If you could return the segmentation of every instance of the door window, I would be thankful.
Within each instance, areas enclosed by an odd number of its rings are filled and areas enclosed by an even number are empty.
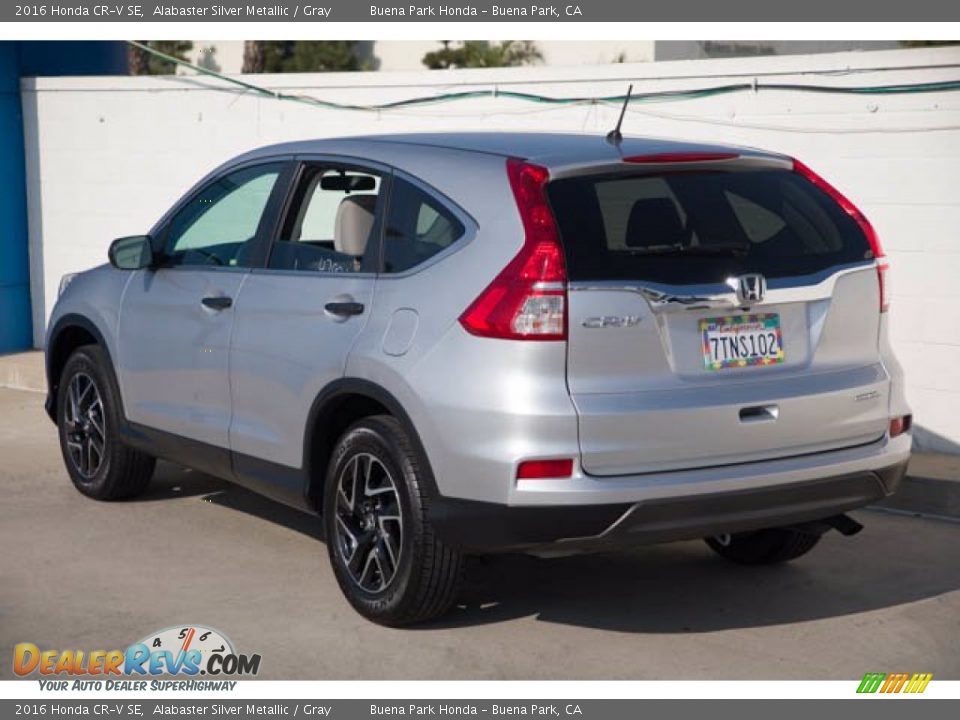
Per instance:
[[[262,235],[261,225],[268,202],[284,165],[278,162],[244,168],[227,174],[213,181],[187,202],[171,221],[165,240],[165,264],[169,266],[189,265],[249,267],[254,245]]]
[[[269,261],[269,268],[310,272],[339,273],[376,272],[377,219],[383,179],[377,174],[367,171],[327,165],[307,166],[298,183],[277,242],[273,246]]]

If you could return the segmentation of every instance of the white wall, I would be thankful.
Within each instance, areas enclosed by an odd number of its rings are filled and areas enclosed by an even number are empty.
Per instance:
[[[534,42],[543,56],[541,64],[549,66],[598,65],[620,62],[630,63],[762,55],[786,55],[837,52],[856,50],[885,50],[900,47],[899,41],[868,41],[858,40],[836,41],[753,41],[720,41],[628,40],[612,38],[600,41],[560,41],[538,40]],[[425,69],[422,63],[423,55],[441,48],[442,42],[435,40],[375,40],[361,42],[358,53],[362,61],[371,63],[374,69],[385,71],[413,71]],[[242,73],[244,40],[193,40],[193,49],[186,54],[191,63],[226,74]],[[177,73],[183,75],[193,74],[192,70],[179,66]]]
[[[607,132],[619,108],[588,104],[564,107],[531,104],[497,97],[378,113],[325,110],[226,89],[221,82],[172,76],[168,78],[82,78],[30,79],[23,81],[35,338],[38,347],[61,275],[103,262],[112,237],[145,231],[187,186],[217,163],[254,146],[290,139],[361,133],[462,128]],[[893,298],[891,313],[893,338],[908,375],[908,391],[924,441],[935,448],[960,450],[960,194],[960,93],[850,96],[761,90],[703,99],[633,106],[624,125],[627,133],[749,144],[799,156],[837,185],[872,219],[891,258]],[[249,77],[250,81],[275,89],[352,103],[372,103],[471,88],[501,87],[554,96],[591,96],[620,93],[633,81],[636,93],[750,81],[857,86],[954,80],[960,68],[960,48],[622,65]]]

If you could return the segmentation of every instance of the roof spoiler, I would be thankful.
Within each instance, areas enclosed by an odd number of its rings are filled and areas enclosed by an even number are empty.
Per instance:
[[[629,156],[618,159],[550,167],[551,180],[584,175],[626,173],[636,174],[641,173],[655,174],[667,171],[688,170],[708,170],[793,169],[793,160],[786,156],[773,155],[747,150],[701,151],[654,153]]]

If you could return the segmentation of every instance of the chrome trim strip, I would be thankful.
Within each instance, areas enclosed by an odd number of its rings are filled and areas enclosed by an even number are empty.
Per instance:
[[[790,302],[811,301],[830,296],[837,279],[848,274],[874,268],[878,265],[875,259],[828,269],[820,273],[794,277],[767,279],[767,295],[761,302],[742,304],[728,284],[672,285],[649,282],[602,281],[588,282],[580,281],[570,282],[568,288],[570,292],[592,292],[599,291],[630,292],[642,295],[648,302],[654,313],[675,311],[720,308],[736,309]]]

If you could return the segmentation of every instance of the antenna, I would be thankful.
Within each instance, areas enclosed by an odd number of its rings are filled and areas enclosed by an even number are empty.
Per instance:
[[[606,141],[612,145],[619,146],[623,138],[621,131],[621,127],[627,107],[630,101],[632,93],[632,84],[630,84],[627,91],[618,121],[615,128],[606,135]]]

